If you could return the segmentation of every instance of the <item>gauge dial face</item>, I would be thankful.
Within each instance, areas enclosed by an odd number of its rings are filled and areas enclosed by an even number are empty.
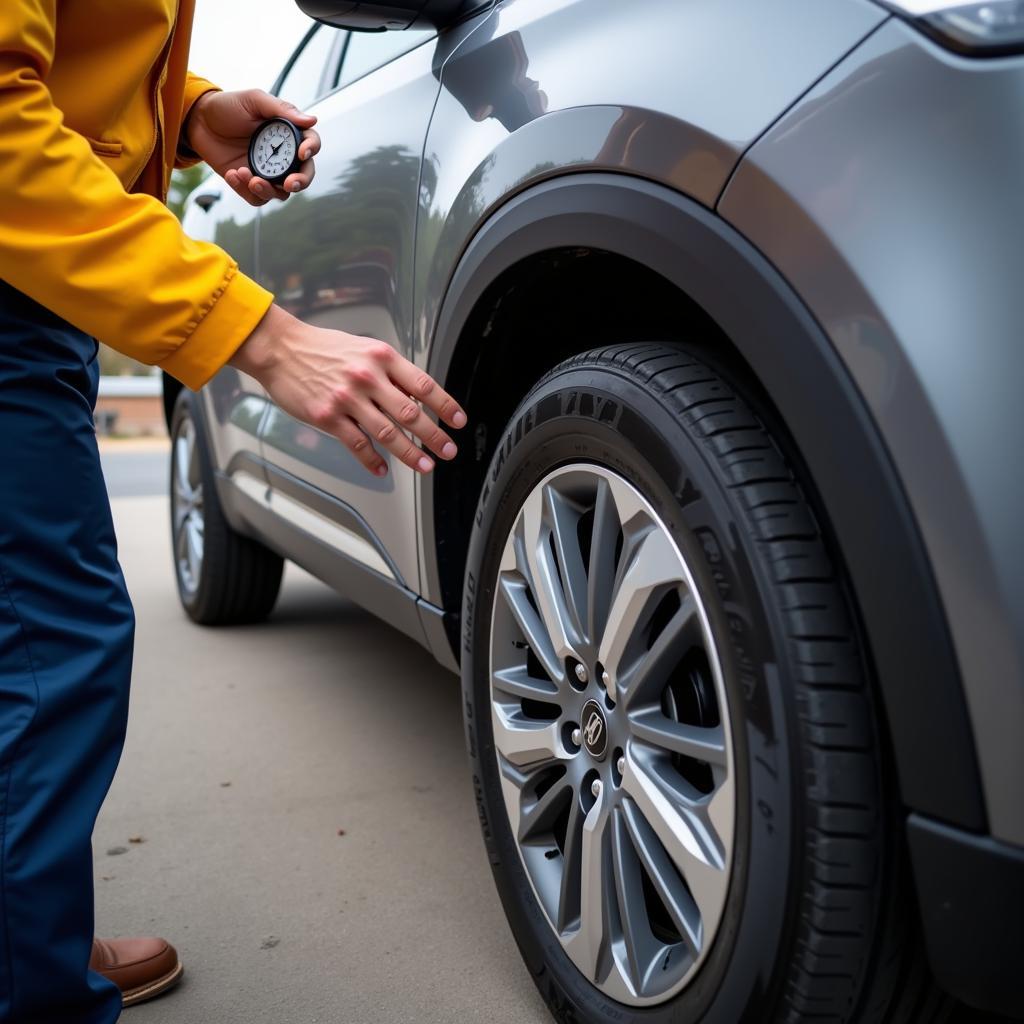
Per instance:
[[[279,179],[285,175],[295,160],[297,144],[294,131],[289,125],[281,121],[270,121],[258,130],[251,149],[252,169],[260,176],[269,180]]]

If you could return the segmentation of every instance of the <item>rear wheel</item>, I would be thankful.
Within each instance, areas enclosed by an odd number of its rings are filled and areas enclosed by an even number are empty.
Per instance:
[[[680,346],[624,345],[579,356],[551,372],[524,401],[499,445],[478,509],[465,582],[463,676],[468,734],[478,804],[495,878],[516,939],[544,997],[558,1020],[727,1024],[750,1021],[918,1024],[945,1019],[945,1002],[934,994],[919,951],[878,720],[841,569],[829,555],[817,519],[777,440],[730,382]]]
[[[271,612],[277,597],[283,572],[283,559],[258,542],[234,531],[226,520],[216,489],[213,469],[198,408],[198,397],[183,390],[176,401],[172,423],[171,475],[170,479],[172,547],[177,588],[183,608],[195,622],[206,625],[240,624],[262,620]]]

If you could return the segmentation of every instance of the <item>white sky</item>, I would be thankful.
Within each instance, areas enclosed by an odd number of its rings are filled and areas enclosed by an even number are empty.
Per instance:
[[[227,89],[258,87],[266,89],[272,85],[284,63],[312,21],[301,12],[293,0],[197,0],[189,66],[191,70]]]

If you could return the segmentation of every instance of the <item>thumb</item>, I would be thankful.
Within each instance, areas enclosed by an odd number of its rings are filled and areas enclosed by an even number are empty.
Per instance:
[[[281,117],[291,121],[298,126],[308,128],[315,124],[317,120],[316,116],[302,112],[293,104],[278,97],[273,96],[261,90],[254,90],[251,96],[251,109],[256,116],[263,119],[274,117]]]

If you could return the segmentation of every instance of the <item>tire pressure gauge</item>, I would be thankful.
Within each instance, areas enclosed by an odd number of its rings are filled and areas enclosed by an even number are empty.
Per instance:
[[[253,134],[250,140],[248,152],[248,165],[253,174],[262,178],[272,184],[281,184],[289,174],[296,172],[300,166],[299,149],[302,138],[302,131],[291,122],[283,118],[275,117],[264,122]]]

